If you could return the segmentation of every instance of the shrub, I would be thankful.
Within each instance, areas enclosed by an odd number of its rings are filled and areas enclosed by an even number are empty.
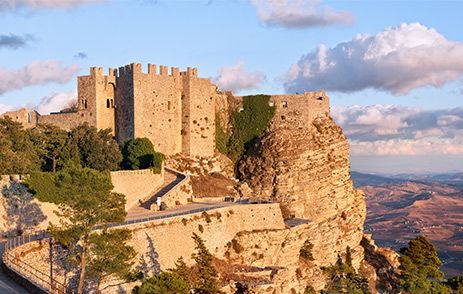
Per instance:
[[[200,223],[198,226],[198,230],[202,233],[204,232],[204,228]]]
[[[202,214],[202,215],[205,219],[207,223],[211,223],[212,222],[211,218],[208,213],[204,211]]]
[[[162,163],[165,158],[163,154],[155,151],[153,146],[151,142],[148,138],[138,138],[134,140],[129,140],[125,142],[122,148],[122,152],[123,158],[122,167],[125,169],[134,170],[141,169],[152,168],[155,173],[160,173],[162,168]]]
[[[231,241],[231,245],[235,252],[239,254],[240,253],[244,250],[243,246],[240,244],[239,243],[236,239],[234,239]]]
[[[312,254],[313,244],[307,239],[304,243],[300,250],[300,257],[304,259],[309,261],[313,261],[314,259]]]
[[[188,294],[190,290],[188,283],[181,277],[175,273],[166,272],[162,272],[161,274],[148,279],[144,281],[141,285],[134,288],[132,292],[134,294],[149,294],[153,293],[174,294]]]

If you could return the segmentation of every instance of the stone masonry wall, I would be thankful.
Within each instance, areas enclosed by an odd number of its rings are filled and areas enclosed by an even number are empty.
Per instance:
[[[133,71],[134,82],[134,97],[136,97],[134,103],[134,137],[146,137],[151,140],[156,150],[164,154],[169,155],[175,154],[181,152],[181,119],[182,107],[181,103],[182,87],[179,70],[175,68],[171,68],[171,75],[169,75],[167,67],[161,65],[159,74],[155,71],[155,66],[149,65],[149,74],[142,73],[141,64],[133,64],[134,72]]]
[[[153,173],[152,169],[143,169],[145,170],[121,171],[110,172],[111,180],[114,187],[113,191],[125,195],[126,202],[125,207],[126,211],[139,203],[139,200],[144,200],[149,197],[151,197],[162,185],[164,181],[164,168],[160,174]]]
[[[182,74],[184,81],[184,95],[183,124],[184,128],[182,133],[184,142],[182,150],[188,154],[193,156],[206,157],[214,155],[215,146],[215,106],[218,95],[215,85],[211,83],[209,79],[202,78],[198,78],[197,69],[188,68],[186,72]]]
[[[22,108],[16,111],[5,112],[5,113],[0,115],[0,117],[10,117],[13,121],[21,123],[25,128],[31,128],[36,126],[37,124],[37,117],[38,115],[36,111],[30,111],[25,108]]]

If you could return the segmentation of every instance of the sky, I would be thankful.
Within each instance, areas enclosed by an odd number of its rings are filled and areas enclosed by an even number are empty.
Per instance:
[[[224,90],[230,90],[240,95],[260,93],[274,94],[326,90],[331,100],[332,117],[341,125],[351,144],[351,165],[353,170],[377,173],[410,173],[463,171],[463,36],[461,32],[463,1],[328,1],[306,0],[100,0],[0,0],[0,113],[22,107],[35,109],[44,114],[64,108],[76,97],[76,76],[87,74],[90,66],[117,67],[134,62],[147,63],[180,67],[198,67],[200,76],[210,78]]]

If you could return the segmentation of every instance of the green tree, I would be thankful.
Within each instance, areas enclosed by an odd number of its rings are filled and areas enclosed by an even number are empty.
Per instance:
[[[85,124],[80,125],[71,130],[71,138],[78,148],[80,156],[80,162],[82,166],[102,171],[108,170],[109,171],[117,170],[122,160],[122,155],[120,151],[118,143],[114,140],[110,129],[98,130],[96,128],[85,123]]]
[[[332,294],[342,293],[363,294],[371,293],[368,287],[368,280],[364,277],[356,272],[355,268],[352,265],[352,260],[350,256],[351,255],[349,246],[346,249],[346,262],[344,262],[340,256],[335,265],[329,267],[324,269],[325,273],[327,276],[327,283],[325,287],[326,292]]]
[[[27,174],[33,171],[40,170],[40,159],[27,133],[21,124],[13,121],[8,117],[0,118],[0,174]]]
[[[92,262],[92,258],[97,258],[92,250],[93,242],[96,238],[92,237],[96,228],[102,229],[110,223],[119,223],[124,221],[126,214],[124,206],[126,201],[124,195],[111,192],[113,188],[111,183],[109,173],[96,171],[91,169],[74,166],[62,170],[53,175],[45,173],[33,173],[28,183],[30,190],[35,193],[40,200],[57,204],[59,208],[56,213],[60,218],[60,224],[50,224],[49,230],[54,238],[70,250],[70,259],[79,271],[78,294],[83,293],[88,264]],[[113,246],[121,246],[117,242],[112,242]],[[44,182],[48,184],[35,185]]]
[[[403,292],[408,293],[450,293],[450,290],[446,286],[441,283],[444,275],[440,270],[442,264],[437,254],[435,246],[424,236],[420,235],[409,242],[407,247],[400,249],[401,255],[399,259],[400,263],[400,268],[401,273],[399,278],[400,286]]]
[[[174,268],[170,270],[171,272],[176,274],[189,284],[193,283],[192,282],[192,273],[191,268],[187,266],[183,258],[184,257],[179,257],[175,263],[175,268]]]
[[[74,163],[78,163],[78,151],[75,145],[71,141],[67,132],[57,127],[49,125],[41,125],[33,129],[29,130],[30,139],[42,161],[42,171],[49,171],[54,173],[59,169],[63,168],[69,161],[73,161]]]
[[[119,229],[109,230],[105,229],[101,232],[92,233],[89,237],[89,245],[90,259],[88,265],[88,275],[97,281],[96,292],[100,293],[100,286],[103,281],[109,277],[116,277],[123,280],[128,279],[132,273],[131,270],[133,264],[132,259],[136,256],[136,252],[132,247],[127,245],[126,242],[131,239],[131,231],[127,229]]]
[[[445,283],[452,291],[452,293],[461,294],[463,293],[463,277],[461,276],[456,276],[449,278]]]
[[[161,172],[162,163],[164,160],[164,155],[155,151],[152,142],[147,138],[138,138],[133,140],[129,140],[125,142],[122,148],[123,161],[122,166],[124,169],[128,169],[132,170],[141,169],[151,168],[157,173]]]
[[[197,281],[194,286],[195,293],[202,294],[214,294],[219,293],[219,287],[218,274],[216,270],[213,265],[213,257],[206,247],[203,240],[194,232],[192,237],[195,243],[195,249],[198,251],[191,256],[196,261],[196,265],[198,273]]]
[[[167,272],[163,272],[149,279],[144,280],[140,286],[136,286],[132,291],[133,294],[188,294],[190,290],[189,286],[184,280],[184,279],[175,273]]]

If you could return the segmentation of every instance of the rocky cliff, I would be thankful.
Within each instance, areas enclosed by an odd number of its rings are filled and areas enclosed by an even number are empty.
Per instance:
[[[274,269],[269,276],[269,283],[259,285],[257,289],[273,291],[279,293],[303,292],[306,286],[310,285],[318,290],[324,287],[325,279],[321,268],[335,264],[339,256],[343,256],[348,246],[352,251],[354,267],[359,267],[365,255],[361,242],[363,235],[363,225],[366,213],[364,196],[362,192],[354,189],[350,179],[349,162],[349,145],[341,130],[327,114],[316,118],[310,127],[302,129],[272,124],[268,131],[250,151],[247,157],[239,163],[239,174],[243,182],[251,189],[253,196],[280,202],[288,227],[284,230],[268,230],[264,232],[244,232],[237,235],[236,240],[244,249],[237,253],[230,250],[229,254],[231,262],[251,266]],[[304,262],[299,256],[299,251],[307,239],[313,244],[313,262]]]

